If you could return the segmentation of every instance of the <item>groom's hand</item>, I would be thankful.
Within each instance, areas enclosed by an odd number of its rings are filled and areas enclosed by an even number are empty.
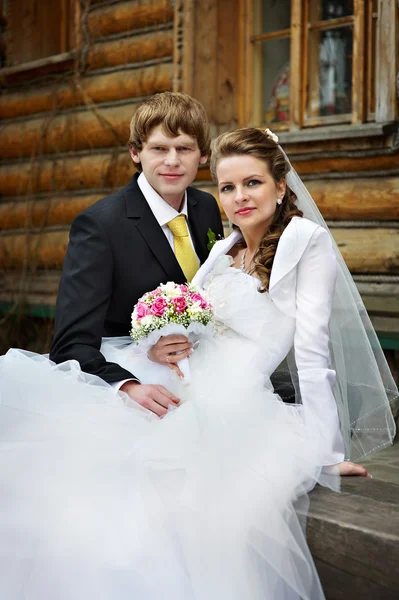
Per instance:
[[[145,384],[141,384],[135,381],[128,381],[121,386],[120,390],[126,393],[133,400],[138,404],[160,417],[164,416],[167,413],[169,405],[179,405],[180,400],[171,393],[162,385]]]

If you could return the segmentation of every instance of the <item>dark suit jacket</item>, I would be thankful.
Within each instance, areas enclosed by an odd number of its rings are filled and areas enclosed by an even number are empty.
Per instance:
[[[57,363],[72,359],[78,360],[83,371],[97,375],[109,383],[132,377],[131,373],[114,363],[106,362],[99,350],[102,337],[129,335],[131,314],[136,301],[145,293],[168,281],[184,283],[185,277],[165,236],[154,216],[137,183],[137,174],[131,180],[126,187],[99,201],[77,216],[71,227],[70,236],[57,298],[55,326],[55,333],[49,357]],[[190,229],[196,252],[201,262],[205,261],[209,252],[207,248],[207,232],[209,227],[217,234],[223,235],[221,216],[215,198],[209,194],[190,187],[187,190],[188,216]]]

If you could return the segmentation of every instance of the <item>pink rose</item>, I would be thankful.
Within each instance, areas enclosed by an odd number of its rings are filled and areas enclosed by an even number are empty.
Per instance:
[[[136,309],[137,320],[141,320],[144,316],[146,316],[151,313],[150,312],[150,307],[144,302],[139,302]]]
[[[152,304],[151,309],[151,313],[156,316],[161,317],[164,313],[168,303],[163,297],[157,297]]]
[[[186,301],[184,297],[180,296],[181,297],[173,298],[172,300],[172,304],[174,305],[176,312],[180,313],[185,311],[184,310],[186,309],[187,305]]]
[[[182,293],[188,293],[189,290],[187,286],[185,285],[181,285],[179,286]]]
[[[207,303],[200,294],[196,293],[192,293],[190,296],[193,303],[198,302],[200,302],[200,307],[203,309],[207,308]]]

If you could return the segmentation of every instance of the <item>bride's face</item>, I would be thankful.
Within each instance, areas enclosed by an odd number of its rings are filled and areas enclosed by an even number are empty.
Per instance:
[[[285,182],[275,182],[266,163],[262,160],[250,155],[233,155],[219,160],[216,170],[220,202],[229,220],[240,228],[244,232],[252,233],[258,231],[263,235],[273,220],[277,204],[277,198],[283,198],[285,191]]]

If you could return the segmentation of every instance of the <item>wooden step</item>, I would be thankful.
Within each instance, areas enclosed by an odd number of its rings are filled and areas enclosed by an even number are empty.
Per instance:
[[[311,499],[307,527],[308,542],[317,566],[327,600],[398,600],[399,593],[399,442],[375,456],[371,461],[363,463],[374,478],[351,477],[343,478],[341,493],[337,494],[325,488],[317,487],[310,495]]]

